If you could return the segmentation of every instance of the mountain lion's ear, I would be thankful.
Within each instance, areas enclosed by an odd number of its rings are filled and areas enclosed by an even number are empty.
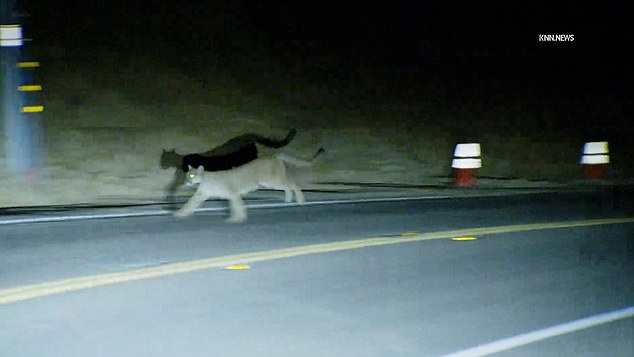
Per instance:
[[[205,166],[202,165],[198,166],[197,171],[198,172],[200,173],[204,171],[204,167]]]
[[[194,168],[190,165],[188,165],[188,170],[192,170]]]

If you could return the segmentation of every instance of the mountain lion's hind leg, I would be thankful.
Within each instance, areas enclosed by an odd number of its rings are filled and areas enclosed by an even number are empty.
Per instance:
[[[290,186],[295,194],[295,196],[296,200],[299,205],[304,205],[305,201],[304,196],[301,190],[297,185],[294,184]]]
[[[210,197],[201,192],[199,188],[194,194],[186,203],[183,207],[174,213],[174,217],[184,217],[192,215],[197,208],[202,205],[205,200]]]

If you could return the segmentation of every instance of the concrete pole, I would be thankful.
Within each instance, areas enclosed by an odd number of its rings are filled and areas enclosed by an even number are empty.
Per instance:
[[[29,118],[23,111],[24,105],[24,99],[18,88],[21,84],[21,70],[18,66],[21,56],[21,49],[23,44],[22,29],[18,21],[17,10],[15,0],[1,0],[0,10],[2,31],[0,47],[1,59],[0,63],[2,96],[2,119],[4,123],[5,151],[4,155],[6,166],[11,172],[20,174],[27,173],[33,166],[34,153],[33,132]]]

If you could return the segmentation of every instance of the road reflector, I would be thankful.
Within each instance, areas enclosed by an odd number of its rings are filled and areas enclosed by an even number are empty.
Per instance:
[[[476,237],[453,237],[455,238],[451,238],[451,240],[456,241],[471,241],[479,239]]]
[[[251,268],[249,265],[232,265],[224,267],[225,270],[247,270]]]

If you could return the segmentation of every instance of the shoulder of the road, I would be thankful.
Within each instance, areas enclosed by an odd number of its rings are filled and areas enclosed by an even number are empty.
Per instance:
[[[541,184],[531,185],[479,185],[475,187],[464,188],[447,185],[423,186],[383,184],[323,184],[303,190],[306,197],[306,205],[323,205],[357,203],[388,202],[419,200],[442,200],[446,199],[511,196],[547,194],[556,192],[561,193],[590,192],[630,185],[625,183],[602,182],[581,182],[565,185],[545,185]],[[176,203],[168,204],[156,198],[126,202],[111,201],[106,203],[94,203],[46,206],[0,207],[0,226],[5,225],[80,220],[172,215],[190,196],[180,196]],[[244,200],[248,209],[287,207],[296,206],[295,202],[287,203],[283,201],[284,195],[280,191],[260,190],[245,196]],[[196,212],[224,211],[228,209],[225,200],[210,199]]]

